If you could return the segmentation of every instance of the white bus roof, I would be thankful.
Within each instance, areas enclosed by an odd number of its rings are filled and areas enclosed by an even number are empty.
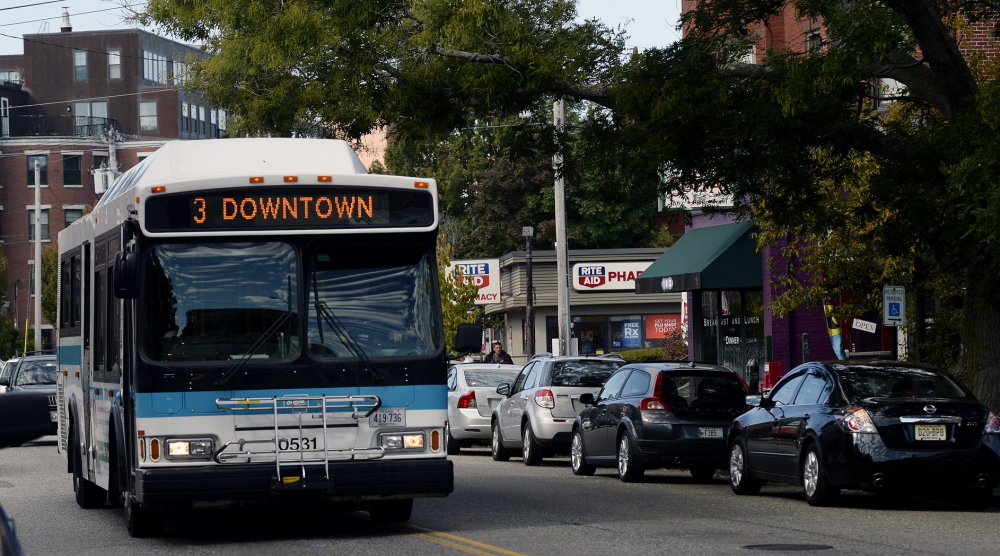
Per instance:
[[[115,182],[97,205],[102,205],[129,189],[141,185],[169,182],[203,181],[240,175],[347,175],[368,174],[367,170],[348,143],[341,140],[292,138],[232,138],[221,139],[178,141],[168,142]]]

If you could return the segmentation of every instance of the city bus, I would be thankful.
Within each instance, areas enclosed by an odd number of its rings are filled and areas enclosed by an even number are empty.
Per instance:
[[[374,522],[408,521],[415,498],[445,496],[453,490],[453,467],[446,457],[447,415],[446,364],[435,252],[438,222],[436,182],[432,179],[369,174],[347,142],[319,139],[260,138],[168,142],[115,181],[91,212],[59,233],[58,376],[58,449],[65,457],[79,507],[124,506],[128,532],[135,537],[160,535],[171,512],[285,499],[327,499],[368,511]],[[460,329],[455,345],[461,352],[480,348],[481,326]]]

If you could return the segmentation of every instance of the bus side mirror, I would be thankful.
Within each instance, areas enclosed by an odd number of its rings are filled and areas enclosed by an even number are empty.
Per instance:
[[[474,352],[479,353],[482,349],[482,339],[483,327],[481,324],[469,323],[463,323],[458,326],[456,333],[453,351],[463,354]]]
[[[113,281],[114,295],[119,298],[126,299],[136,299],[138,295],[137,264],[137,254],[133,252],[117,252],[113,269]]]

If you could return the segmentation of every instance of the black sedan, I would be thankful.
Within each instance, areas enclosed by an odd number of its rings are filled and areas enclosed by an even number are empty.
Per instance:
[[[1000,476],[1000,419],[983,405],[960,382],[943,370],[920,364],[880,361],[808,363],[791,370],[755,408],[735,420],[729,438],[729,465],[731,489],[738,494],[756,494],[767,481],[801,486],[810,505],[823,505],[832,501],[843,487],[877,491],[898,488],[930,491],[944,489],[961,492],[963,501],[980,506],[990,500]]]
[[[597,467],[617,467],[620,479],[627,482],[640,480],[647,468],[688,468],[693,477],[700,480],[710,479],[717,469],[724,468],[727,460],[726,436],[733,419],[746,411],[747,385],[738,374],[727,368],[695,363],[645,363],[624,366],[609,378],[596,398],[591,394],[581,394],[580,401],[588,405],[576,418],[572,431],[571,466],[576,475],[592,475]]]

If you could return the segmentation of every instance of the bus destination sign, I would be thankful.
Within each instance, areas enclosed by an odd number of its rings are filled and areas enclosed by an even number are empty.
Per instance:
[[[204,191],[150,197],[146,204],[146,229],[152,232],[214,230],[360,228],[421,227],[432,225],[434,220],[432,198],[428,192],[398,189],[320,186],[322,187],[289,187]]]

